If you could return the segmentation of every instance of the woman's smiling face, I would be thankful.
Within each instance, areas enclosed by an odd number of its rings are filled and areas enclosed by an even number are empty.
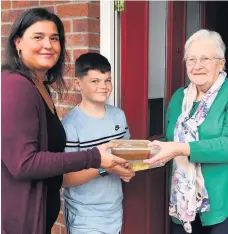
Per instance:
[[[205,38],[201,38],[201,39],[196,40],[191,43],[188,49],[188,55],[187,53],[186,63],[187,73],[190,80],[193,83],[197,86],[207,90],[211,87],[218,77],[220,72],[222,71],[225,63],[225,59],[218,58],[216,45],[215,45],[214,41]]]
[[[22,37],[15,40],[16,49],[20,49],[21,53],[20,58],[26,66],[36,73],[37,72],[43,72],[45,73],[56,64],[58,60],[60,55],[61,49],[58,32],[56,25],[51,21],[43,20],[45,21],[39,21],[33,24],[26,29]]]

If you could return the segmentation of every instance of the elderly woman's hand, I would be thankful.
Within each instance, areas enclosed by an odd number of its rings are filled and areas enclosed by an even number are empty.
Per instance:
[[[146,160],[144,160],[144,163],[151,165],[149,166],[154,166],[164,164],[172,159],[177,156],[188,156],[190,155],[190,151],[189,144],[187,143],[167,142],[154,141],[149,145],[151,148],[151,158]],[[155,151],[159,151],[155,154],[152,153],[156,150],[153,149],[158,149]]]

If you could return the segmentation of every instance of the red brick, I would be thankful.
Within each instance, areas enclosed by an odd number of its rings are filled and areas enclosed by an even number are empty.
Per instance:
[[[99,48],[100,46],[100,36],[96,34],[89,34],[88,37],[88,45],[91,47],[95,47]]]
[[[64,76],[69,77],[74,77],[75,75],[75,71],[74,64],[66,64],[64,70]]]
[[[64,4],[65,4],[72,1],[68,0],[70,1],[64,0],[66,1],[54,0],[40,0],[40,6],[49,5]]]
[[[72,61],[73,51],[70,49],[66,49],[65,60],[65,62],[72,62],[71,59]]]
[[[88,32],[88,19],[76,19],[78,20],[74,20],[73,23],[73,31],[76,32]]]
[[[96,53],[100,53],[100,49],[98,48],[97,50],[93,49],[93,50],[91,49],[88,51]]]
[[[100,21],[96,19],[78,19],[73,21],[73,31],[76,32],[100,32]]]
[[[100,5],[100,1],[91,1],[91,3],[98,5]]]
[[[59,17],[79,17],[84,16],[95,17],[99,17],[99,6],[97,5],[92,4],[88,3],[78,3],[74,4],[71,4],[67,5],[57,6],[57,13]]]
[[[54,103],[57,103],[57,94],[53,89],[51,92],[51,96]]]
[[[81,55],[86,53],[91,52],[99,53],[99,47],[97,50],[91,49],[77,49],[73,50],[73,55],[74,61]]]
[[[14,1],[16,0],[12,1],[12,8],[25,8],[39,6],[39,1],[34,1],[36,0],[30,1],[32,0],[22,1]]]
[[[62,213],[59,213],[58,217],[57,218],[56,222],[60,223],[64,225],[64,218]]]
[[[75,45],[79,46],[82,46],[86,44],[84,40],[84,36],[83,34],[80,34],[76,35],[66,35],[66,45],[69,46],[77,46]]]
[[[96,19],[89,19],[88,30],[88,32],[95,32],[99,33],[100,31],[100,20]]]
[[[64,83],[62,87],[61,84],[59,88],[56,83],[54,83],[50,85],[51,87],[51,92],[56,94],[56,96],[54,96],[54,97],[57,103],[57,101],[59,95],[58,94],[61,90],[61,92],[65,91],[66,88]]]
[[[22,14],[25,10],[9,10],[5,11],[2,11],[2,15],[1,18],[2,22],[14,22],[17,18],[18,16]]]
[[[72,61],[71,62],[72,56],[72,50],[70,49],[66,49],[65,56],[65,63],[71,63]]]
[[[69,20],[64,20],[63,22],[65,33],[71,32],[71,21]]]
[[[43,7],[52,13],[56,13],[55,12],[54,6],[50,6],[46,7]]]
[[[10,31],[12,26],[11,24],[1,24],[1,35],[4,36],[9,36]]]
[[[11,6],[11,1],[1,1],[1,9],[9,9]]]
[[[57,106],[56,108],[57,112],[58,115],[60,119],[61,119],[66,116],[67,113],[68,115],[69,111],[74,107],[61,107]]]
[[[90,2],[89,7],[89,12],[88,16],[91,17],[93,17],[99,19],[100,17],[100,6],[95,4],[91,4]]]
[[[3,37],[2,35],[1,40],[1,46],[2,48],[6,48],[7,47],[7,43],[8,37]]]
[[[62,227],[61,225],[60,229],[61,227],[61,234],[68,234],[67,231],[66,227]]]
[[[96,47],[100,47],[100,36],[97,34],[76,34],[74,35],[66,35],[66,42],[67,46],[85,46]]]
[[[74,61],[81,55],[86,53],[89,52],[89,49],[74,49],[73,52],[73,57]]]
[[[4,50],[1,50],[1,63],[3,64],[5,60],[5,55],[6,55]]]
[[[56,224],[54,224],[54,226],[52,228],[51,233],[54,234],[61,234],[60,226]]]
[[[58,103],[61,104],[67,105],[74,106],[81,102],[81,96],[80,94],[72,93],[71,93],[67,92],[69,93],[64,93],[61,99],[60,97]]]
[[[72,91],[75,90],[74,83],[74,78],[70,78],[72,79],[64,79],[64,80],[66,84],[66,88],[68,91]]]

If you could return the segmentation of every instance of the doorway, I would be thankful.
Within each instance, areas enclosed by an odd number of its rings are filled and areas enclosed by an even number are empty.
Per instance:
[[[155,3],[149,3],[149,1],[125,1],[125,9],[121,14],[120,24],[121,28],[121,107],[125,112],[132,139],[157,139],[163,135],[164,119],[166,109],[172,95],[178,88],[186,84],[185,73],[185,65],[183,61],[184,51],[184,45],[187,38],[201,28],[205,28],[214,30],[220,33],[226,45],[228,46],[228,30],[225,25],[226,19],[226,12],[228,12],[228,2],[176,1],[171,1]],[[139,171],[130,183],[124,185],[124,218],[122,234],[169,234],[169,225],[170,219],[168,215],[168,179],[169,169],[167,165],[166,167],[140,172]]]
[[[211,2],[207,1],[209,2],[204,2],[205,5],[204,6],[203,12],[204,16],[204,23],[203,27],[207,29],[212,30],[218,32],[221,36],[225,44],[227,49],[228,49],[228,28],[226,24],[227,22],[228,2],[226,1],[215,1]],[[226,50],[225,57],[226,61],[228,61],[228,50]],[[228,71],[228,67],[226,63],[226,67],[225,69],[227,73]]]

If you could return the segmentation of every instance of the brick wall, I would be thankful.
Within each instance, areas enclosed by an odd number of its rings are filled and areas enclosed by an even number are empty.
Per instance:
[[[66,36],[66,47],[69,57],[67,61],[67,66],[66,73],[64,78],[67,84],[68,92],[65,92],[61,99],[57,93],[53,92],[53,96],[59,116],[61,118],[68,113],[71,108],[80,101],[80,96],[76,94],[73,86],[74,66],[74,60],[81,54],[90,51],[99,52],[100,36],[99,37],[100,27],[100,20],[99,22],[100,10],[99,1],[79,1],[75,0],[67,1],[54,0],[50,1],[46,0],[18,1],[13,0],[9,1],[1,0],[1,39],[2,43],[1,48],[1,57],[4,62],[4,50],[10,28],[16,17],[28,8],[37,7],[44,7],[57,14],[62,20],[64,24]],[[63,223],[63,215],[61,211],[52,232],[54,234],[67,234]]]

